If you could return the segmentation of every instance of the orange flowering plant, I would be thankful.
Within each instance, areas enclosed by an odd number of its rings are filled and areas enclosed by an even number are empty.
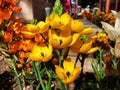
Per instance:
[[[0,4],[1,6],[0,10],[1,14],[0,20],[2,43],[5,44],[1,47],[0,47],[5,56],[7,56],[6,59],[10,59],[12,60],[7,60],[9,65],[12,70],[12,75],[13,73],[16,77],[18,84],[20,90],[24,90],[22,89],[27,85],[32,85],[33,90],[35,89],[44,90],[67,90],[69,89],[69,85],[73,83],[76,83],[77,79],[81,79],[83,76],[83,70],[84,62],[85,58],[91,54],[100,50],[100,49],[104,49],[109,47],[108,36],[104,33],[98,33],[95,35],[91,37],[90,34],[94,32],[94,30],[90,27],[85,28],[84,24],[80,20],[74,19],[68,14],[66,13],[61,13],[54,11],[59,8],[58,7],[62,9],[61,5],[59,0],[56,0],[54,8],[54,10],[50,15],[46,17],[45,21],[37,21],[33,23],[25,24],[21,23],[23,19],[19,18],[15,18],[15,17],[13,13],[21,12],[19,11],[21,10],[17,5],[18,0],[0,0]],[[73,57],[68,54],[72,51],[77,54],[76,59],[72,59],[72,58]],[[96,69],[94,68],[96,64],[92,64],[94,69],[96,73],[98,73]],[[77,65],[78,59],[82,65],[78,66]],[[6,12],[10,14],[5,14]]]

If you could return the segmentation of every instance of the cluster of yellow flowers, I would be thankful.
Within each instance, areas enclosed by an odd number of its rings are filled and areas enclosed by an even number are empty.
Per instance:
[[[80,36],[84,35],[88,35],[92,33],[93,31],[91,27],[85,28],[84,29],[84,25],[81,21],[77,20],[74,20],[71,16],[67,14],[63,14],[60,16],[57,15],[59,14],[51,14],[48,18],[47,16],[45,22],[41,21],[36,24],[37,25],[29,24],[26,25],[28,29],[27,31],[23,31],[21,32],[25,35],[31,35],[33,36],[37,34],[40,34],[44,40],[44,42],[38,43],[34,42],[31,52],[28,52],[26,53],[29,59],[33,61],[43,62],[47,62],[52,60],[53,58],[57,58],[58,62],[60,62],[63,61],[63,65],[64,69],[62,69],[62,67],[58,65],[55,65],[57,75],[62,79],[63,83],[67,84],[73,82],[75,78],[76,78],[79,76],[81,69],[82,68],[75,68],[74,70],[74,64],[75,63],[71,62],[71,59],[67,57],[68,58],[64,58],[65,57],[63,56],[67,54],[62,55],[56,55],[57,52],[66,48],[69,48],[77,53],[88,54],[90,54],[98,50],[99,48],[98,46],[94,47],[92,46],[93,42],[93,39],[89,39],[84,42],[81,40]],[[43,33],[47,33],[47,38],[44,37]],[[63,58],[59,61],[59,57],[62,56]]]
[[[96,24],[101,27],[101,21],[102,21],[106,22],[112,25],[113,27],[115,23],[115,18],[112,13],[106,13],[102,11],[99,11],[94,14],[91,14],[90,18],[89,19],[90,21]]]

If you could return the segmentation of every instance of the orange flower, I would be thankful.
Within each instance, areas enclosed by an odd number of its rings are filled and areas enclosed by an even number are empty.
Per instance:
[[[23,59],[26,58],[26,53],[24,51],[20,51],[19,56],[20,54],[19,58]]]
[[[20,42],[12,42],[10,45],[8,51],[7,49],[7,53],[13,54],[17,54],[15,53],[17,52],[20,45]]]
[[[23,65],[24,64],[18,63],[17,66],[18,69],[22,69]]]
[[[13,36],[13,34],[9,32],[6,31],[4,34],[4,37],[3,42],[10,42],[8,41],[12,40]]]
[[[19,50],[30,51],[32,49],[33,45],[33,44],[32,40],[25,40],[21,41],[21,43],[19,47]]]
[[[11,14],[8,8],[3,9],[3,11],[0,7],[0,24],[1,24],[3,20],[6,20],[10,18],[11,16]]]
[[[18,2],[20,0],[6,0],[7,3],[14,4]]]
[[[17,13],[21,11],[22,9],[19,7],[15,5],[10,5],[10,7],[9,7],[13,12]]]
[[[2,0],[0,0],[0,6],[2,4]]]
[[[21,65],[22,64],[26,63],[25,62],[25,61],[22,57],[20,60]]]
[[[35,40],[37,43],[44,42],[44,40],[40,34],[36,34],[35,36]]]

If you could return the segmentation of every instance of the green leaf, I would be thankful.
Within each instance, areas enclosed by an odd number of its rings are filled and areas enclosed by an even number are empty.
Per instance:
[[[37,19],[34,19],[30,21],[30,23],[36,25],[37,23]]]
[[[57,13],[60,17],[62,15],[63,11],[63,7],[60,0],[56,0],[53,8],[52,13]]]
[[[79,38],[84,42],[88,40],[88,36],[83,35]]]

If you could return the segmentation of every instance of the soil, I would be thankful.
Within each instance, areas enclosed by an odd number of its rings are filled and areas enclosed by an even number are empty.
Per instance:
[[[15,88],[17,86],[16,83],[16,82],[15,78],[11,75],[10,76],[10,72],[9,69],[10,71],[8,64],[7,63],[2,56],[2,54],[0,54],[0,90],[16,90],[12,88]]]

